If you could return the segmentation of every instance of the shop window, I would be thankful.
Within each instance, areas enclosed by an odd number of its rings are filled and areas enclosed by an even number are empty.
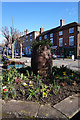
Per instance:
[[[62,47],[63,45],[63,38],[59,38],[59,47]]]
[[[69,46],[74,46],[74,36],[70,36],[69,39]]]

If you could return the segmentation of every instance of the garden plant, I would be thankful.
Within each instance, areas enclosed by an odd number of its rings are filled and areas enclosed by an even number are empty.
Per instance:
[[[5,71],[1,77],[2,83],[2,88],[1,90],[2,98],[6,100],[14,99],[19,100],[36,101],[37,101],[43,104],[46,103],[51,103],[49,104],[53,105],[57,103],[70,95],[77,93],[80,93],[80,73],[76,72],[73,71],[63,66],[62,66],[59,68],[58,69],[55,65],[52,69],[51,77],[44,78],[48,80],[47,84],[45,81],[47,80],[43,80],[43,79],[39,74],[35,75],[33,72],[31,67],[22,68],[20,69],[16,69],[15,66],[13,68],[9,68],[11,69]]]

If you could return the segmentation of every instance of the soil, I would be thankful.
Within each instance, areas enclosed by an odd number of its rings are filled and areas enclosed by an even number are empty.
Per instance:
[[[76,94],[80,94],[80,82],[76,83],[76,85],[68,85],[68,84],[64,86],[61,85],[61,86],[57,94],[54,94],[52,91],[52,93],[47,95],[47,97],[43,98],[44,97],[40,97],[40,99],[37,99],[33,97],[31,100],[32,101],[36,102],[34,101],[41,103],[39,104],[43,104],[48,103],[52,106],[58,103],[63,100],[69,96]],[[17,91],[17,95],[16,100],[23,100],[21,101],[25,100],[23,101],[30,101],[28,100],[27,100],[25,96],[22,96],[22,93],[18,90],[20,89],[19,85],[15,85],[16,91]],[[24,89],[23,85],[22,87],[20,88],[26,91],[28,90],[26,89]],[[11,100],[11,98],[7,99],[10,100]]]
[[[50,106],[52,106],[58,103],[63,100],[69,96],[76,94],[80,94],[80,73],[75,73],[75,75],[73,79],[70,77],[72,79],[71,81],[66,79],[63,80],[66,82],[60,81],[58,81],[59,79],[56,79],[56,77],[57,75],[57,74],[62,75],[62,72],[65,71],[66,71],[67,75],[70,75],[74,72],[70,70],[69,72],[69,70],[65,68],[62,68],[58,69],[58,68],[54,71],[58,71],[54,73],[56,74],[53,76],[56,76],[54,77],[50,80],[54,79],[53,80],[55,79],[59,82],[60,87],[57,93],[55,94],[54,95],[53,91],[50,91],[47,95],[47,97],[42,97],[42,95],[40,92],[40,97],[37,98],[33,97],[32,96],[31,100],[27,100],[27,92],[30,87],[29,86],[26,88],[22,85],[19,83],[20,84],[14,83],[15,84],[15,88],[17,93],[17,95],[15,99],[18,100],[31,101],[35,101],[41,103],[39,104],[43,104],[48,103],[52,105]],[[33,80],[31,77],[26,81],[25,79],[24,82],[26,82],[28,84],[30,80],[33,82],[34,90],[37,88],[37,83],[34,78]],[[47,85],[51,84],[52,84],[52,83],[48,81],[48,82],[43,83]],[[24,74],[25,72],[25,70],[21,69],[20,69],[19,73],[20,71],[22,74],[22,70]],[[22,94],[22,91],[25,91],[25,95]],[[9,100],[13,99],[12,98],[11,99],[9,95],[8,101]]]

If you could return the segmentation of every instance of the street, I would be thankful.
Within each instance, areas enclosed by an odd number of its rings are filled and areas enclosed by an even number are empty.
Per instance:
[[[60,58],[58,59],[53,60],[53,66],[55,66],[59,67],[63,65],[66,66],[71,69],[76,71],[80,71],[80,60],[76,59],[75,61],[71,59],[64,59],[64,60]],[[31,58],[29,57],[24,57],[20,59],[13,59],[15,60],[25,62],[26,65],[31,66]]]

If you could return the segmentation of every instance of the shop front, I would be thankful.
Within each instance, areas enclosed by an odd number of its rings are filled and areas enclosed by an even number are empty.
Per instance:
[[[57,46],[52,46],[51,49],[51,53],[57,55]]]
[[[65,58],[71,58],[73,54],[76,58],[75,52],[76,54],[75,50],[76,52],[76,47],[75,46],[73,47],[64,47],[58,48],[58,53],[59,55],[64,57]]]

